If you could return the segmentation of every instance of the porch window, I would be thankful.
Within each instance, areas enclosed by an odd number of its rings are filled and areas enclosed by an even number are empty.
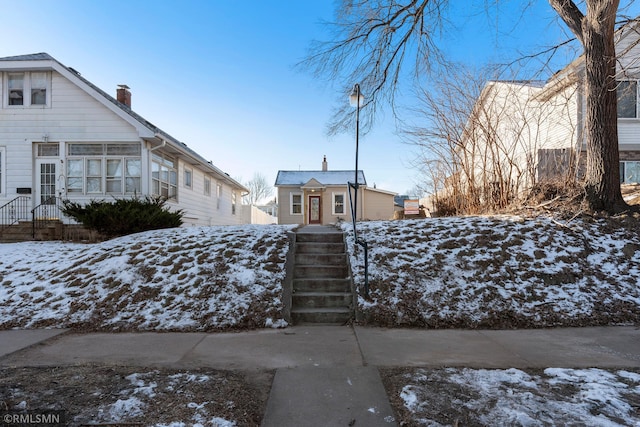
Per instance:
[[[620,171],[621,183],[629,184],[634,183],[640,183],[640,161],[625,161],[620,163]]]
[[[335,215],[344,215],[345,213],[345,200],[346,196],[345,193],[333,193],[332,196],[332,214]]]
[[[135,194],[141,192],[141,148],[139,144],[97,144],[69,143],[68,148],[66,179],[67,192],[83,194]]]
[[[638,112],[637,81],[619,81],[617,85],[617,95],[618,103],[617,114],[618,118],[638,118]]]
[[[152,194],[170,199],[173,199],[177,197],[177,173],[176,162],[171,158],[159,156],[154,154],[152,161]]]
[[[290,193],[290,214],[293,215],[302,215],[303,209],[303,197],[301,193]]]

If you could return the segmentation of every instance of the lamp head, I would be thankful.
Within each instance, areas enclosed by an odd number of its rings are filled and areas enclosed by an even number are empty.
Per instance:
[[[359,84],[356,83],[354,86],[349,98],[350,105],[354,107],[361,107],[364,101],[364,97],[361,92]]]

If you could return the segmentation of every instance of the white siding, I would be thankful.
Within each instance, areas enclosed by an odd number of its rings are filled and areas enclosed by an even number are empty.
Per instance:
[[[121,119],[117,115],[55,71],[51,71],[51,105],[42,107],[6,107],[0,102],[0,146],[5,147],[6,157],[6,192],[0,200],[0,205],[16,197],[16,188],[21,187],[32,188],[35,195],[34,161],[33,142],[41,142],[46,139],[50,142],[140,142],[138,134],[134,127]]]
[[[6,167],[2,171],[3,187],[7,191],[0,195],[0,206],[16,197],[18,187],[32,188],[32,199],[35,206],[36,180],[34,143],[60,143],[60,156],[51,160],[58,162],[59,181],[64,184],[66,161],[65,143],[118,143],[127,142],[141,144],[141,196],[151,193],[151,166],[152,150],[157,154],[164,152],[167,156],[177,160],[177,199],[168,201],[168,206],[185,212],[184,225],[220,225],[241,224],[243,220],[241,200],[242,188],[187,150],[183,152],[181,147],[172,147],[159,141],[155,143],[143,141],[142,136],[150,137],[154,134],[110,101],[73,77],[66,75],[64,70],[50,70],[51,85],[49,89],[50,101],[47,106],[6,106],[4,101],[0,102],[0,142]],[[63,195],[81,203],[98,199],[111,200],[112,195],[68,193]],[[185,188],[183,179],[185,166],[192,170],[192,188]],[[204,178],[206,174],[211,180],[211,195],[204,195]],[[5,73],[0,72],[0,94],[6,96],[3,86]],[[235,191],[237,200],[236,213],[232,214],[232,198]],[[222,186],[222,194],[218,204],[216,187],[219,182]]]

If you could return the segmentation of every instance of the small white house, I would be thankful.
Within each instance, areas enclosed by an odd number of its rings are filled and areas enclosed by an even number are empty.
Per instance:
[[[249,190],[184,144],[134,112],[131,105],[131,93],[126,85],[120,85],[114,98],[84,78],[75,70],[62,64],[46,53],[0,58],[0,221],[6,223],[22,215],[28,221],[32,209],[43,204],[51,204],[60,198],[80,202],[149,195],[166,197],[170,207],[184,210],[184,225],[229,225],[243,223],[240,200]]]

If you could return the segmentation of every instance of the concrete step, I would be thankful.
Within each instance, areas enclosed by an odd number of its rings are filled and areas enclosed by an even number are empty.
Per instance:
[[[353,302],[353,296],[351,293],[339,292],[294,292],[292,296],[293,300],[293,306],[297,308],[332,308],[341,307],[350,308]]]
[[[345,324],[350,321],[352,317],[352,313],[350,308],[337,307],[335,308],[304,308],[294,307],[291,311],[291,317],[295,325],[306,324]]]
[[[294,279],[302,279],[335,278],[340,279],[349,277],[348,265],[295,265],[294,270]]]
[[[308,242],[323,243],[343,243],[343,233],[338,231],[334,232],[328,233],[302,233],[300,232],[296,233],[296,243],[304,243]]]
[[[344,253],[345,249],[343,241],[339,243],[305,242],[296,242],[296,253],[303,254],[337,254]]]
[[[346,265],[346,253],[336,254],[319,254],[321,253],[313,254],[304,254],[296,253],[295,258],[296,265]]]
[[[293,284],[293,288],[294,292],[347,292],[351,292],[351,282],[349,278],[334,279],[332,278],[320,278],[318,279],[294,279]]]

